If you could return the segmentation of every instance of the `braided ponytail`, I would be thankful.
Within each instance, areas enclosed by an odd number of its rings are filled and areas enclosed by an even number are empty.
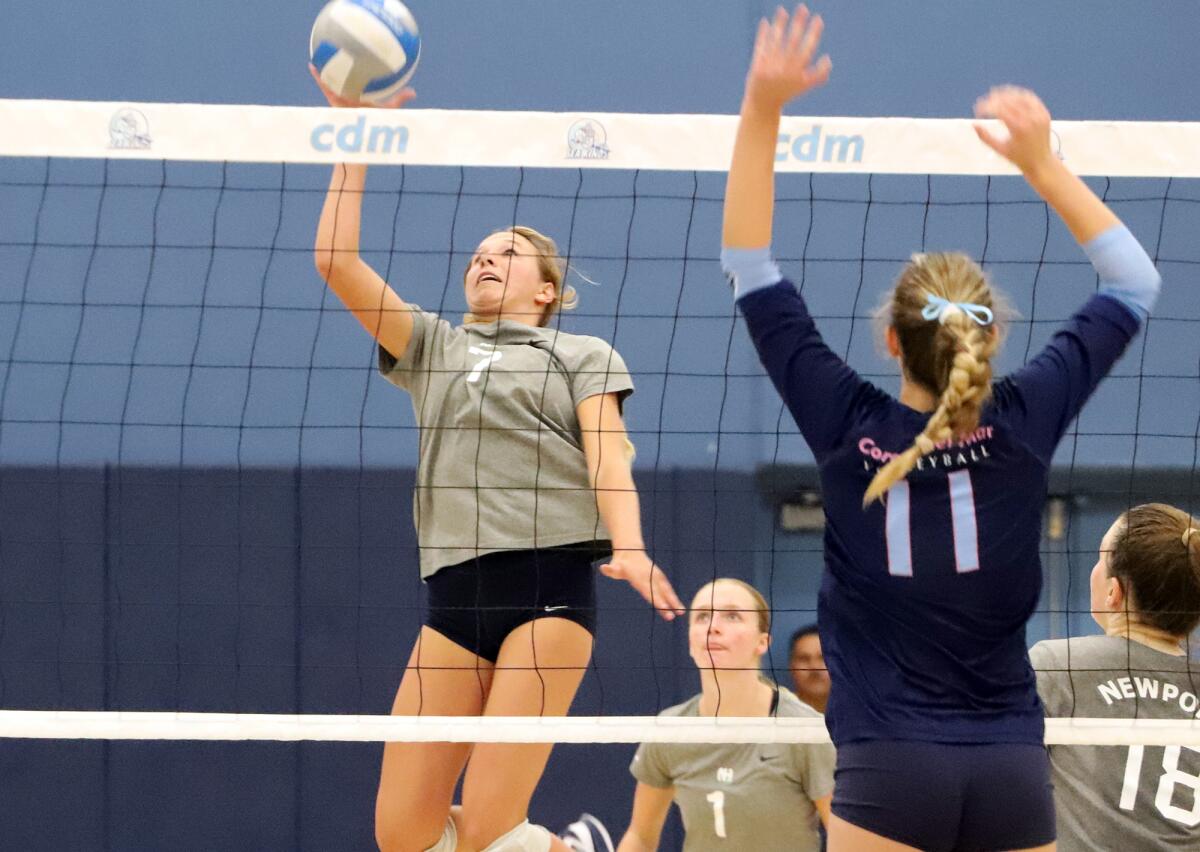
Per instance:
[[[991,310],[995,297],[981,269],[965,255],[957,253],[915,255],[898,282],[891,299],[891,323],[899,338],[905,372],[911,380],[939,395],[938,404],[924,428],[907,450],[895,457],[876,473],[864,496],[864,507],[882,496],[913,469],[921,458],[939,445],[978,427],[982,407],[991,395],[991,358],[1000,342],[991,326],[981,326],[956,304],[969,303]],[[930,319],[925,313],[931,296],[950,303],[941,309],[937,319]]]

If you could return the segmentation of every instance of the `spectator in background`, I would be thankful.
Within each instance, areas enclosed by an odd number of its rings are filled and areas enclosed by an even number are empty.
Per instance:
[[[795,693],[801,700],[821,713],[824,713],[830,690],[830,678],[824,662],[816,623],[800,627],[792,634],[789,646],[789,667]]]

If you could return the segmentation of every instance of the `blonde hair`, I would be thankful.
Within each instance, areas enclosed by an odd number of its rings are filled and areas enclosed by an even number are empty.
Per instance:
[[[1200,533],[1188,531],[1200,528],[1200,522],[1185,511],[1166,504],[1152,503],[1133,507],[1123,515],[1107,561],[1107,576],[1118,578],[1124,587],[1130,613],[1136,620],[1175,636],[1187,636],[1200,622]]]
[[[560,256],[558,246],[552,238],[528,226],[516,225],[495,231],[491,236],[498,233],[511,233],[522,237],[534,247],[541,279],[553,283],[555,288],[555,299],[545,307],[538,323],[539,328],[547,326],[558,312],[575,309],[578,304],[578,294],[574,287],[564,283],[567,267],[566,261]],[[469,312],[465,318],[465,322],[472,322],[476,319]]]
[[[876,473],[864,496],[864,506],[879,498],[913,469],[920,458],[940,444],[978,428],[981,410],[991,393],[991,359],[1001,340],[994,327],[982,327],[961,309],[947,308],[938,319],[927,319],[923,314],[933,296],[955,304],[969,303],[990,309],[995,317],[1000,314],[997,298],[980,266],[963,253],[916,254],[901,274],[891,296],[887,314],[888,325],[896,330],[905,376],[938,396],[938,403],[926,425],[909,449],[895,457]]]
[[[760,632],[769,634],[771,621],[770,609],[763,595],[754,587],[748,583],[736,578],[721,577],[714,579],[700,588],[693,598],[692,608],[694,609],[696,599],[707,589],[714,587],[718,583],[727,583],[735,585],[746,591],[753,601],[753,610],[756,614]]]

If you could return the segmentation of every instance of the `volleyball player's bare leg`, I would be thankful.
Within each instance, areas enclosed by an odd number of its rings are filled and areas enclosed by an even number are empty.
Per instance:
[[[471,744],[386,742],[376,805],[376,840],[382,852],[421,852],[438,842],[445,830],[457,781],[470,754]],[[428,627],[422,627],[397,693],[391,715],[413,716],[418,715],[475,716],[481,714],[492,682],[493,665]]]
[[[861,828],[840,818],[831,813],[827,829],[828,839],[827,846],[828,852],[921,852],[917,848],[881,836]],[[1056,852],[1056,843],[1021,850],[1010,850],[1010,852]]]
[[[577,623],[561,618],[543,618],[518,626],[502,644],[484,711],[485,716],[566,716],[590,660],[594,637]],[[479,743],[472,752],[463,785],[462,808],[458,815],[459,852],[483,849],[526,819],[531,798],[553,748],[551,743],[525,744]],[[569,852],[568,848],[556,838],[551,839],[554,852]]]

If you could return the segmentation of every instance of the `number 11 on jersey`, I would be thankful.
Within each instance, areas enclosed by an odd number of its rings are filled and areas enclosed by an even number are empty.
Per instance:
[[[950,503],[955,564],[958,573],[969,573],[979,569],[977,518],[972,484],[969,471],[963,470],[950,473],[947,477]],[[886,497],[885,532],[889,571],[892,576],[913,577],[911,517],[911,494],[909,482],[902,480],[891,488]]]

